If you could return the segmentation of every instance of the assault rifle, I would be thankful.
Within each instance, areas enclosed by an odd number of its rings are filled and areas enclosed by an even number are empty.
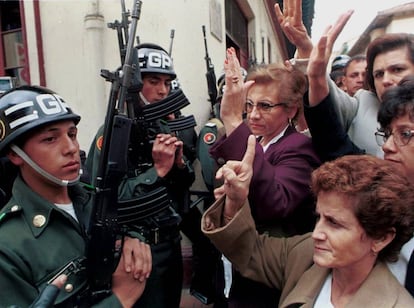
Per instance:
[[[118,187],[127,170],[128,138],[131,129],[132,121],[125,109],[127,102],[128,91],[138,91],[143,86],[137,61],[136,49],[133,47],[136,30],[142,4],[140,0],[134,0],[131,16],[131,28],[127,37],[124,60],[121,70],[110,72],[106,70],[101,70],[101,75],[108,81],[112,82],[104,127],[103,142],[95,183],[95,193],[93,197],[93,210],[89,227],[86,251],[86,266],[90,295],[92,301],[105,297],[111,293],[111,287],[112,275],[118,264],[121,251],[115,249],[115,241],[120,238],[122,233],[118,219]],[[127,18],[128,14],[125,10],[124,0],[121,0],[123,13],[123,28],[127,33],[128,23]],[[124,46],[120,44],[121,58]],[[123,32],[118,29],[118,35]]]
[[[216,83],[216,77],[214,69],[214,65],[212,63],[208,53],[207,42],[206,36],[205,25],[202,25],[203,37],[204,38],[205,52],[206,69],[207,69],[206,75],[208,90],[209,99],[212,107],[212,110],[216,101],[218,93]]]
[[[137,141],[130,145],[130,151],[129,158],[135,160],[131,163],[136,169],[136,174],[145,171],[152,163],[152,144],[154,139],[158,133],[165,133],[167,134],[174,133],[178,135],[180,131],[191,128],[196,126],[196,122],[193,115],[176,117],[175,119],[165,120],[166,116],[172,114],[179,115],[179,110],[191,104],[181,89],[177,89],[161,101],[143,106],[140,111],[136,115],[133,128],[131,134],[131,139]]]
[[[117,19],[113,23],[108,23],[107,26],[112,29],[117,30],[118,43],[120,52],[121,62],[122,63],[126,62],[125,61],[127,43],[129,40],[129,35],[128,31],[129,27],[130,20],[129,22],[130,13],[125,8],[125,1],[121,0],[122,14],[122,18],[120,23]]]

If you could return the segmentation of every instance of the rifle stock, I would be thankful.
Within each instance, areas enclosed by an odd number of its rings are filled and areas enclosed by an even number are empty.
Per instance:
[[[115,249],[115,242],[121,235],[117,214],[118,192],[118,187],[122,178],[127,172],[128,137],[131,129],[132,120],[125,111],[127,103],[127,95],[129,90],[139,91],[142,85],[137,58],[134,54],[133,39],[135,35],[141,8],[141,0],[135,0],[131,16],[132,20],[129,34],[126,49],[122,70],[110,73],[104,69],[100,74],[112,83],[104,126],[103,141],[95,183],[95,193],[93,197],[93,209],[88,234],[88,239],[86,249],[86,266],[90,295],[93,301],[106,296],[111,293],[111,287],[112,275],[119,261],[120,251]],[[123,0],[121,0],[123,12],[123,23],[128,25],[127,17]],[[121,60],[124,47],[120,45]]]

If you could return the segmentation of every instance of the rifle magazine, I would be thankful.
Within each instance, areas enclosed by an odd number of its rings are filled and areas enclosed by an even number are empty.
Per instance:
[[[135,223],[142,220],[155,215],[160,212],[168,208],[171,204],[171,202],[165,187],[160,187],[150,192],[136,198],[124,201],[118,201],[118,223],[122,224]]]
[[[162,100],[152,104],[146,105],[142,108],[142,115],[145,121],[151,121],[162,118],[179,110],[185,107],[191,103],[189,101],[181,89],[177,90]]]

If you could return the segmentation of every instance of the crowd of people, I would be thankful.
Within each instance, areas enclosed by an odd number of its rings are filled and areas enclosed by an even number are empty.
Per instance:
[[[142,88],[127,95],[128,111],[133,117],[125,160],[127,168],[117,187],[115,213],[118,234],[106,234],[114,259],[106,288],[98,290],[90,275],[90,232],[96,209],[94,203],[101,172],[105,125],[99,129],[84,160],[77,139],[77,125],[81,118],[64,99],[52,90],[36,86],[22,86],[6,92],[0,99],[1,200],[0,223],[0,287],[9,294],[0,298],[0,306],[31,307],[180,307],[183,282],[182,233],[191,240],[194,260],[191,293],[203,302],[218,308],[249,307],[413,307],[414,300],[414,143],[414,35],[407,33],[386,34],[370,42],[365,55],[335,57],[330,67],[334,42],[354,12],[347,11],[313,44],[302,21],[302,0],[284,0],[282,10],[277,3],[274,8],[277,20],[286,36],[297,49],[295,61],[255,65],[247,69],[241,67],[238,53],[232,46],[226,50],[223,75],[218,84],[219,96],[213,107],[214,116],[197,134],[193,125],[178,125],[188,118],[179,111],[189,103],[181,88],[172,88],[176,75],[171,57],[161,46],[151,43],[141,43],[135,47],[142,78]],[[192,200],[191,191],[196,175],[193,164],[197,157],[201,163],[201,174],[209,191],[202,207]],[[164,111],[161,117],[146,119],[155,110]],[[13,181],[3,182],[7,173]]]

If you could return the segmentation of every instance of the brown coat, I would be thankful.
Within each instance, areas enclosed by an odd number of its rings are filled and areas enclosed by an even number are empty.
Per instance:
[[[282,290],[281,298],[279,307],[289,307],[290,305],[304,307],[313,307],[315,301],[330,270],[320,267],[313,263],[313,241],[309,233],[305,235],[286,238],[274,238],[263,235],[258,235],[247,202],[228,225],[221,227],[224,199],[220,199],[203,214],[202,226],[203,232],[209,237],[219,250],[223,252],[244,276]],[[388,269],[385,264],[379,262],[373,269],[365,281],[346,307],[405,307],[414,307],[414,300],[405,289],[401,286]],[[206,221],[207,216],[210,222]]]

